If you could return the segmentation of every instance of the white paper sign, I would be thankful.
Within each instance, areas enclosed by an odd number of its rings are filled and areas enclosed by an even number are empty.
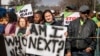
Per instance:
[[[66,38],[64,34],[67,30],[67,28],[66,27],[54,26],[50,26],[36,25],[33,24],[32,27],[33,31],[32,29],[32,34],[28,37],[27,42],[26,53],[30,54],[34,54],[44,56],[64,56],[65,42]]]
[[[7,54],[7,56],[25,56],[26,54],[26,49],[27,39],[23,37],[17,37],[19,36],[14,37],[10,36],[6,36],[5,39],[5,43]]]
[[[19,16],[17,17],[24,17],[33,16],[33,13],[31,4],[26,4],[28,5],[17,6],[16,9],[17,13],[15,13]]]
[[[72,21],[78,18],[79,16],[80,18],[79,12],[75,12],[70,15],[65,17],[64,20],[64,25],[69,25],[70,23],[70,21]]]

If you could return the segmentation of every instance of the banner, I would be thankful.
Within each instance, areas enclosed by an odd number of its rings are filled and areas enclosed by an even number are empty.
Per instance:
[[[79,12],[67,12],[65,13],[64,14],[64,25],[69,25],[70,23],[70,21],[72,21],[78,18],[79,16],[80,18]]]
[[[32,31],[31,29],[32,33],[28,38],[27,36],[27,42],[26,53],[30,54],[34,54],[44,56],[64,56],[65,42],[66,38],[64,34],[67,30],[67,28],[66,27],[54,26],[50,26],[38,25],[34,25],[33,23],[32,27]]]
[[[24,17],[33,16],[33,13],[31,4],[26,4],[28,5],[17,6],[16,9],[17,12],[16,13],[18,17]]]
[[[10,36],[6,36],[4,40],[5,40],[5,44],[6,48],[7,56],[25,56],[26,54],[26,49],[27,39],[24,37],[17,37],[19,36],[14,37]]]

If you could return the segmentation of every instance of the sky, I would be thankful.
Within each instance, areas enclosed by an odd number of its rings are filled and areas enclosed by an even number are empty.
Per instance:
[[[51,6],[58,5],[59,1],[62,1],[60,0],[42,0],[42,3],[38,5],[44,4],[42,5],[47,5]],[[100,4],[100,0],[98,0],[99,2]]]
[[[98,0],[99,2],[100,4],[100,0]]]
[[[52,6],[53,5],[58,5],[58,4],[60,0],[42,0],[42,3],[41,4],[46,5]],[[8,5],[9,1],[12,1],[10,0],[1,0],[1,3],[4,5]],[[39,5],[40,5],[40,4],[39,4]]]
[[[62,0],[42,0],[42,3],[41,4],[45,5],[52,6],[56,5],[57,6],[59,2],[60,1]]]
[[[40,5],[41,4],[50,6],[54,5],[58,5],[59,1],[62,1],[60,0],[42,0],[42,3],[38,4]],[[8,5],[9,1],[12,1],[10,0],[1,0],[1,4],[6,5]],[[100,0],[98,0],[99,2],[100,4]]]

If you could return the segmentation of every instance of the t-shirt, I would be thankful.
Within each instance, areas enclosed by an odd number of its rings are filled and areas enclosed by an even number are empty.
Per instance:
[[[21,36],[26,33],[26,28],[19,28],[17,35],[20,36]]]
[[[81,27],[84,23],[81,19],[80,22]]]

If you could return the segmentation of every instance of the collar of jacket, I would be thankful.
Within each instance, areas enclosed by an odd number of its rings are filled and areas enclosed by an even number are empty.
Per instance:
[[[51,25],[55,23],[55,21],[53,21],[49,23],[47,21],[45,24]]]
[[[83,21],[83,26],[87,21],[89,18],[87,18],[84,20],[82,20],[81,16],[79,19],[79,21]],[[81,23],[80,22],[80,24],[81,24]]]

